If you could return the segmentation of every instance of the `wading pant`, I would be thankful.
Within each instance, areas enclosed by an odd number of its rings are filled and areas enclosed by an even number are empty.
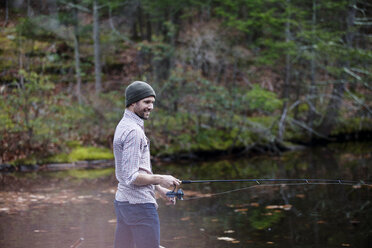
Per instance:
[[[115,233],[114,248],[159,248],[160,244],[160,226],[158,214],[155,206],[153,203],[137,204],[130,204],[127,202],[120,202],[115,200],[114,203],[117,220],[116,230]]]

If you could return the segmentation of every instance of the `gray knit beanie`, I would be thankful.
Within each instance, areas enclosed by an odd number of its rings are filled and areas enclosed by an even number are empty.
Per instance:
[[[125,91],[125,104],[127,108],[130,105],[147,97],[152,96],[156,97],[155,91],[153,89],[150,85],[145,82],[139,81],[135,81],[128,86]]]

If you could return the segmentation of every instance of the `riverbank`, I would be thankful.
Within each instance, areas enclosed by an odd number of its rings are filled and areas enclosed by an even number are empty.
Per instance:
[[[45,171],[58,171],[62,170],[81,169],[91,169],[102,168],[113,167],[114,165],[114,160],[88,160],[84,161],[80,161],[68,163],[56,163],[44,164],[20,165],[0,164],[0,172],[24,172]]]
[[[226,150],[201,150],[186,152],[181,152],[156,156],[152,156],[152,163],[159,163],[186,162],[195,161],[201,161],[226,158],[237,158],[243,156],[255,156],[264,154],[271,155],[279,155],[284,152],[303,149],[307,146],[293,144],[293,143],[272,142],[268,144],[254,144],[249,147],[236,147]],[[37,161],[37,159],[30,160],[27,164],[18,163],[14,164],[0,164],[0,172],[15,172],[50,171],[55,171],[73,169],[90,169],[112,167],[114,166],[114,159],[106,159],[84,160],[68,162],[68,154],[54,156],[59,159],[65,159],[66,161],[50,163],[32,163],[32,161]],[[96,158],[100,156],[90,154],[86,157],[92,158]],[[101,153],[105,158],[109,157],[105,148],[106,153]],[[94,151],[99,151],[98,149],[94,149]],[[83,150],[83,147],[78,149]]]
[[[234,159],[245,156],[252,157],[264,155],[273,156],[279,156],[286,152],[306,149],[314,147],[325,146],[332,144],[340,144],[357,142],[360,143],[372,142],[372,132],[362,132],[353,134],[333,136],[327,139],[314,139],[306,142],[296,141],[296,143],[282,142],[275,142],[264,145],[256,144],[249,147],[237,147],[233,149],[225,150],[204,150],[189,152],[177,153],[168,155],[152,156],[152,163],[160,164],[167,163],[187,163],[201,161],[206,161],[224,159]],[[96,159],[94,160],[84,160],[69,162],[66,161],[57,163],[25,164],[18,164],[14,165],[8,164],[0,164],[0,172],[6,173],[11,172],[24,172],[47,171],[56,171],[76,169],[92,169],[114,167],[114,159]]]

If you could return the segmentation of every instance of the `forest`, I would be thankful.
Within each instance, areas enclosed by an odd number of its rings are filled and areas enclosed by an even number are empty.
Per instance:
[[[372,140],[372,29],[371,2],[366,0],[176,0],[3,0],[0,5],[0,164],[17,165],[68,162],[83,160],[112,159],[112,140],[116,125],[123,115],[125,98],[124,93],[126,86],[136,80],[147,81],[158,93],[152,117],[145,123],[146,134],[151,139],[151,151],[154,158],[186,158],[255,152],[279,153],[298,145],[313,145],[318,143],[353,140]]]

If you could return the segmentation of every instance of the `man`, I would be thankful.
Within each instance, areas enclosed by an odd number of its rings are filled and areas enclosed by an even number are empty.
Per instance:
[[[113,145],[115,160],[115,171],[118,184],[114,203],[117,220],[114,244],[114,248],[159,248],[160,244],[160,227],[155,196],[156,189],[161,197],[175,204],[175,198],[169,198],[165,196],[169,188],[179,185],[181,181],[174,177],[169,175],[159,175],[153,174],[150,159],[150,143],[144,132],[144,120],[148,119],[152,110],[156,95],[154,90],[149,84],[139,81],[135,81],[126,88],[125,94],[126,100],[126,108],[123,117],[116,128],[114,138]]]

